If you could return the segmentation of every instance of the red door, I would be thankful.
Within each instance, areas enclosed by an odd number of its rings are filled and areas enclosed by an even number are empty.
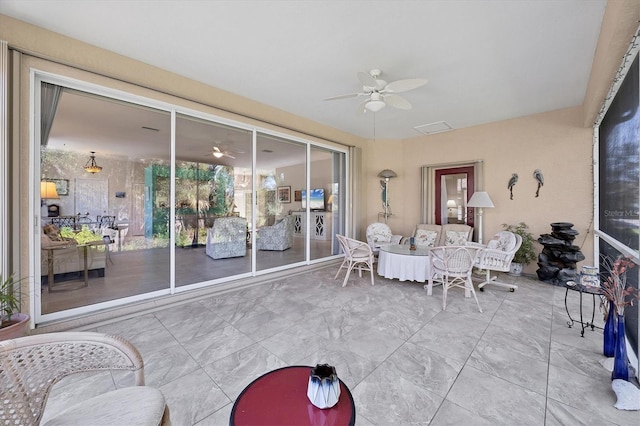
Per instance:
[[[446,180],[447,176],[460,175],[464,175],[466,179],[466,198],[464,201],[464,207],[474,192],[474,166],[467,166],[463,167],[459,167],[435,170],[435,224],[443,224],[442,211],[448,200],[443,198],[442,183]],[[474,228],[474,209],[467,207],[465,223]]]

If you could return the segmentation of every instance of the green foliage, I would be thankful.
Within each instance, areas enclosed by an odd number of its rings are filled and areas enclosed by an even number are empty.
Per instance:
[[[530,263],[536,259],[537,255],[534,249],[534,239],[533,234],[530,234],[528,224],[521,222],[517,225],[512,225],[504,224],[502,225],[505,231],[512,232],[522,237],[522,244],[514,256],[513,262],[525,265]]]
[[[62,237],[74,239],[78,244],[85,244],[89,242],[102,240],[104,238],[100,235],[98,235],[93,232],[84,224],[81,231],[76,232],[67,227],[65,227],[60,230],[60,234]]]
[[[20,301],[16,294],[15,285],[20,281],[15,281],[13,275],[4,278],[0,274],[0,328],[4,327],[5,323],[10,319],[13,314],[19,312],[20,308]]]

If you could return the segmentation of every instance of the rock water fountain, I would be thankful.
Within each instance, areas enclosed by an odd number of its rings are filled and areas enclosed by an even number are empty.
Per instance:
[[[549,234],[542,234],[537,241],[544,246],[544,247],[538,258],[538,264],[539,268],[536,272],[540,280],[557,285],[563,285],[569,281],[580,282],[580,274],[577,269],[576,264],[585,258],[579,247],[573,244],[574,241],[579,232],[571,228],[575,225],[567,222],[556,222],[551,224],[552,232]]]

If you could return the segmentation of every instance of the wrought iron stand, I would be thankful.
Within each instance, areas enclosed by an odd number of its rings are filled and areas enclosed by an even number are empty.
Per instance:
[[[573,286],[567,283],[565,285],[566,289],[565,298],[565,307],[569,320],[567,324],[570,329],[574,325],[572,324],[579,322],[581,325],[581,337],[584,337],[584,332],[586,328],[591,327],[592,331],[596,328],[602,329],[602,327],[597,326],[594,324],[595,312],[595,304],[596,296],[602,296],[603,293],[600,287],[585,286],[576,282]],[[580,301],[580,322],[573,319],[569,311],[567,303],[567,297],[570,289],[579,293]],[[592,295],[592,312],[591,321],[584,322],[583,315],[583,293]]]

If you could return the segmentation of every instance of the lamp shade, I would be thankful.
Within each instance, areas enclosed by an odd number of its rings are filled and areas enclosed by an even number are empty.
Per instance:
[[[40,194],[41,199],[57,199],[60,197],[59,196],[56,189],[55,183],[50,181],[41,181]]]
[[[468,207],[477,208],[491,208],[495,207],[487,192],[478,191],[473,193],[467,204]]]
[[[393,171],[389,169],[384,169],[386,170],[383,170],[376,176],[381,177],[387,179],[395,177],[397,177],[397,174]]]
[[[447,208],[456,208],[457,206],[457,205],[455,201],[456,200],[448,200],[447,203]]]

